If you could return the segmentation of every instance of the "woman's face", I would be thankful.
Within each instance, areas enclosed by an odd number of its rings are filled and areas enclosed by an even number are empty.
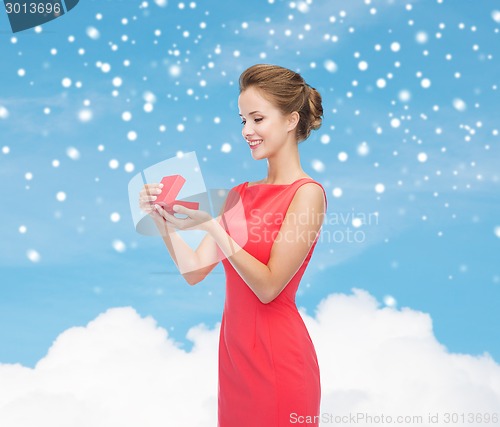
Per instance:
[[[238,104],[243,127],[242,134],[248,144],[254,158],[267,158],[284,146],[288,139],[293,139],[294,131],[293,123],[286,117],[271,103],[263,97],[261,95],[258,90],[251,87],[241,93],[239,97]]]

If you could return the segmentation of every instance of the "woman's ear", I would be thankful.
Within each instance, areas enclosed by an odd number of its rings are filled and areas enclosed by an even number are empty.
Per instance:
[[[290,113],[288,119],[288,131],[290,131],[294,130],[297,126],[299,122],[300,118],[300,116],[298,112],[294,111],[295,112]]]

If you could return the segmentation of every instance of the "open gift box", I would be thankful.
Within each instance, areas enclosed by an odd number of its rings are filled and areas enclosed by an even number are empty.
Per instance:
[[[199,208],[199,202],[191,202],[179,200],[175,200],[180,191],[182,187],[186,181],[181,175],[170,175],[162,178],[161,182],[163,185],[162,191],[157,197],[154,203],[159,205],[169,213],[173,215],[174,214],[173,207],[175,205],[181,205],[186,207],[186,208],[198,210]]]

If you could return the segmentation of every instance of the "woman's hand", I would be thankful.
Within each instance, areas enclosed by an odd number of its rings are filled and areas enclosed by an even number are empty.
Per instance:
[[[175,213],[187,215],[187,218],[179,218],[169,213],[160,206],[155,204],[154,207],[159,215],[165,220],[167,226],[182,230],[199,230],[208,231],[210,224],[213,219],[211,215],[204,211],[186,208],[185,206],[179,205],[173,205],[173,209]]]
[[[140,192],[139,197],[139,206],[141,210],[149,214],[158,214],[154,208],[154,202],[159,194],[160,194],[162,190],[163,184],[155,183],[150,184],[145,184]]]
[[[155,222],[158,228],[162,230],[169,227],[165,220],[157,210],[155,207],[154,203],[158,196],[162,190],[163,184],[159,183],[152,183],[150,184],[145,184],[140,192],[139,197],[139,206],[141,210],[149,214]]]

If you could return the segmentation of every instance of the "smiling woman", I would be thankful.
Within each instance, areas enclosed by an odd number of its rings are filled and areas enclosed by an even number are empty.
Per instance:
[[[221,323],[219,348],[218,427],[280,427],[293,425],[297,422],[293,417],[312,420],[309,426],[318,426],[321,392],[319,367],[314,346],[295,303],[295,295],[318,239],[327,206],[325,189],[301,170],[298,143],[304,141],[313,129],[320,128],[322,111],[320,94],[304,82],[299,74],[279,66],[260,64],[249,68],[240,77],[239,107],[243,125],[242,134],[249,145],[254,159],[267,159],[268,177],[257,183],[244,182],[231,189],[219,218],[213,220],[208,213],[179,206],[174,210],[188,217],[181,219],[152,204],[160,190],[158,184],[148,184],[141,193],[141,206],[151,213],[177,266],[190,285],[201,282],[221,260],[226,274],[226,299]],[[202,229],[208,233],[194,252],[175,231]]]

